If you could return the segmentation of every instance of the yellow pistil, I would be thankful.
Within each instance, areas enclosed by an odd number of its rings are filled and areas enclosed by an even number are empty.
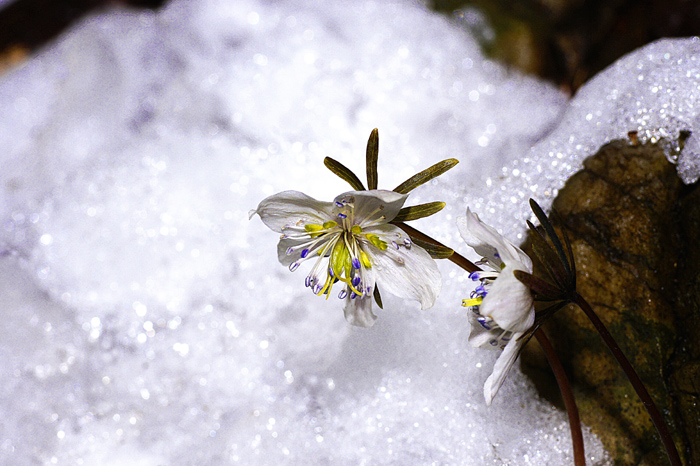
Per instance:
[[[331,252],[330,261],[331,268],[335,276],[341,280],[346,281],[342,277],[350,274],[348,272],[352,266],[351,261],[350,254],[346,246],[344,241],[339,241],[337,243]]]
[[[352,263],[352,259],[347,242],[347,238],[337,242],[331,251],[330,260],[330,266],[334,276],[328,278],[334,282],[334,277],[345,283],[358,295],[364,295],[361,291],[357,290],[352,283],[352,271],[353,267]],[[323,293],[328,287],[333,285],[327,283],[318,295]]]
[[[484,301],[482,297],[476,297],[478,298],[464,299],[462,301],[462,306],[467,307],[482,305],[480,304]]]

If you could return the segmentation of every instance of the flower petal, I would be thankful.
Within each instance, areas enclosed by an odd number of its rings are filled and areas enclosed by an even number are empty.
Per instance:
[[[532,273],[532,263],[530,258],[519,248],[511,243],[493,228],[481,221],[476,213],[471,212],[467,207],[466,217],[457,217],[457,224],[460,233],[465,242],[477,252],[481,256],[493,261],[497,264],[508,261],[509,262],[516,261],[524,265],[522,269]]]
[[[261,201],[256,210],[250,212],[250,217],[257,213],[265,224],[274,231],[282,233],[283,228],[287,226],[300,226],[306,224],[322,224],[327,221],[332,219],[333,203],[327,202],[319,201],[297,191],[285,191],[280,193],[273,195]]]
[[[372,268],[376,268],[377,281],[383,291],[385,290],[399,297],[413,299],[419,301],[423,310],[432,307],[441,289],[441,275],[435,262],[425,250],[414,244],[407,248],[402,241],[409,236],[395,225],[381,225],[372,228],[370,232],[378,234],[388,245],[387,249],[381,250],[370,246],[365,250],[369,256],[372,263]],[[396,244],[391,243],[393,237]]]
[[[486,349],[499,349],[499,347],[491,345],[491,341],[496,340],[503,331],[502,329],[496,328],[488,330],[479,323],[477,319],[478,317],[476,313],[469,312],[470,334],[468,340],[471,346]]]
[[[500,263],[497,258],[498,254],[498,247],[502,245],[503,241],[503,237],[490,227],[482,222],[476,213],[471,212],[467,207],[466,216],[457,218],[457,224],[460,234],[465,242],[476,251],[479,256],[484,257],[495,262]]]
[[[386,190],[370,190],[368,191],[353,191],[342,194],[336,197],[334,201],[342,203],[346,202],[354,204],[354,224],[361,225],[368,223],[373,223],[380,219],[382,223],[389,223],[398,213],[407,199],[408,195]]]
[[[518,355],[520,349],[524,342],[524,338],[521,342],[522,333],[516,333],[507,345],[495,363],[492,373],[485,382],[484,387],[484,395],[487,405],[490,406],[493,399],[504,382]]]
[[[377,317],[372,311],[372,298],[371,293],[368,295],[355,297],[354,299],[346,298],[346,303],[344,309],[344,314],[347,322],[353,325],[367,328],[372,326],[377,318]]]
[[[297,246],[309,241],[306,239],[298,239],[282,238],[277,245],[278,259],[281,264],[288,266],[294,262],[301,259],[303,248]],[[291,247],[292,253],[287,254]]]
[[[506,267],[492,285],[482,303],[480,309],[481,314],[492,318],[500,328],[513,332],[523,332],[529,329],[534,323],[535,314],[532,295],[529,289],[514,276],[512,268]]]

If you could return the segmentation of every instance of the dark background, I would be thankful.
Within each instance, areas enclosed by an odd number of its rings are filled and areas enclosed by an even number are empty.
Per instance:
[[[542,77],[559,85],[563,90],[572,94],[586,81],[620,57],[639,47],[662,37],[684,37],[700,35],[700,0],[432,0],[429,6],[447,15],[464,8],[472,8],[480,10],[495,33],[494,37],[481,37],[482,47],[489,56],[527,73]],[[119,5],[137,9],[157,9],[163,6],[168,0],[15,0],[0,7],[0,72],[17,64],[88,12]],[[470,27],[466,21],[464,27]],[[478,31],[473,31],[478,38]]]

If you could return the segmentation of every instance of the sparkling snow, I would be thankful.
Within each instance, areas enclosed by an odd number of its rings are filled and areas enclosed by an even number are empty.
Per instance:
[[[437,200],[449,202],[445,211],[415,226],[465,253],[453,221],[468,205],[515,240],[522,232],[530,195],[547,204],[585,157],[603,143],[635,129],[645,138],[667,138],[671,158],[678,132],[698,127],[698,40],[660,41],[621,60],[587,84],[571,102],[551,86],[484,59],[473,39],[458,25],[413,3],[364,2],[179,1],[156,13],[115,9],[85,20],[22,67],[0,78],[0,222],[0,299],[5,314],[0,343],[0,464],[81,465],[277,464],[294,465],[558,465],[572,462],[567,417],[538,398],[532,384],[515,369],[489,409],[484,404],[481,388],[497,354],[470,348],[462,300],[472,283],[450,263],[442,262],[443,292],[430,311],[386,295],[375,328],[352,328],[343,320],[342,303],[313,296],[304,286],[305,267],[292,274],[276,260],[277,235],[246,213],[267,195],[293,188],[327,201],[350,188],[323,167],[323,157],[332,156],[364,177],[364,149],[372,127],[380,130],[379,184],[389,190],[415,172],[449,156],[462,161],[454,170],[410,195],[409,204]],[[679,157],[679,170],[687,183],[698,178],[700,148],[694,134]],[[589,464],[608,464],[598,440],[586,434]]]

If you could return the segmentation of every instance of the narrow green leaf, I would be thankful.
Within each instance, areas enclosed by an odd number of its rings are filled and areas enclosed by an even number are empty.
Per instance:
[[[555,231],[551,222],[536,201],[530,198],[530,204],[531,208],[545,230],[556,250],[566,270],[568,276],[571,276],[571,272],[572,272],[562,245]]]
[[[438,245],[424,241],[414,237],[411,237],[412,242],[416,245],[422,248],[428,252],[433,259],[445,259],[450,257],[454,252],[453,250],[444,246]]]
[[[397,222],[403,222],[423,218],[434,214],[443,209],[447,204],[443,202],[432,202],[429,203],[406,207],[402,208],[393,220]]]
[[[554,300],[562,299],[562,291],[557,287],[541,279],[521,270],[514,270],[513,272],[516,278],[533,292],[536,297],[549,301]]]
[[[394,189],[394,191],[402,194],[406,194],[417,187],[444,173],[455,166],[459,161],[453,158],[441,161],[409,178]]]
[[[324,160],[324,165],[331,171],[342,179],[349,183],[353,188],[354,190],[358,191],[365,190],[364,186],[357,176],[349,169],[339,162],[327,156]]]
[[[378,156],[378,129],[376,128],[372,130],[372,131],[367,144],[366,155],[366,165],[368,189],[371,190],[377,189],[378,183],[378,172],[377,168]]]
[[[532,231],[531,239],[532,241],[532,249],[539,262],[545,269],[551,280],[557,284],[560,288],[565,289],[569,280],[565,269],[554,247],[547,241],[541,228],[537,228],[527,219],[527,225]]]
[[[552,214],[554,218],[558,224],[564,240],[567,252],[568,259],[570,266],[571,271],[570,284],[571,289],[576,289],[576,266],[572,248],[564,223],[560,215],[556,210],[552,209]]]
[[[383,306],[379,290],[377,286],[375,285],[373,296],[375,300],[375,301],[380,309],[383,309]]]

